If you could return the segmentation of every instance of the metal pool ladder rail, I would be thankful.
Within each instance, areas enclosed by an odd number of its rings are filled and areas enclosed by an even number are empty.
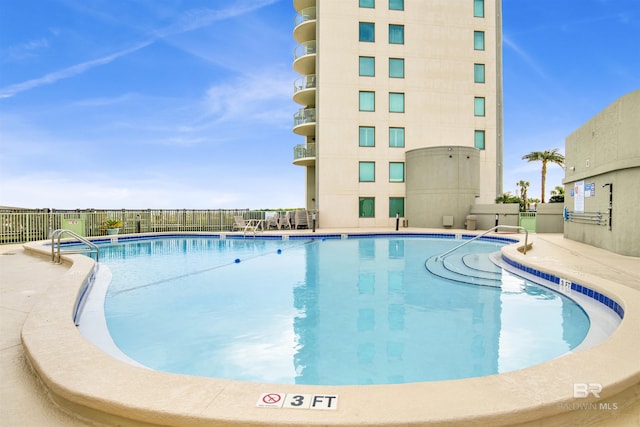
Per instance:
[[[525,235],[525,242],[523,250],[523,254],[527,255],[526,254],[528,243],[528,231],[525,227],[519,226],[498,225],[472,238],[436,257],[436,260],[442,260],[456,250],[486,235],[491,232],[502,228],[516,230],[520,231],[524,229]]]
[[[95,253],[95,259],[97,263],[99,260],[99,247],[85,238],[70,230],[66,229],[55,229],[51,235],[51,253],[52,257],[51,262],[57,263],[61,263],[61,239],[63,235],[68,235],[78,240],[88,246],[87,248],[84,247],[70,250],[66,250],[63,252],[72,254],[89,253]],[[55,243],[57,238],[57,244]]]

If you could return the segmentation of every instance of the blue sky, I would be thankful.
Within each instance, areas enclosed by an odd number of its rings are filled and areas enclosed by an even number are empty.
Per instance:
[[[304,198],[304,168],[292,165],[292,148],[304,140],[291,131],[294,113],[300,108],[291,99],[296,74],[291,67],[295,43],[291,35],[295,13],[291,0],[0,0],[0,205],[39,208],[257,208],[302,207]],[[504,190],[515,193],[515,183],[522,179],[530,181],[529,197],[540,197],[540,164],[520,160],[528,152],[563,147],[565,137],[622,95],[640,88],[640,0],[503,0],[505,147]],[[562,183],[563,170],[551,165],[547,177],[547,191]]]

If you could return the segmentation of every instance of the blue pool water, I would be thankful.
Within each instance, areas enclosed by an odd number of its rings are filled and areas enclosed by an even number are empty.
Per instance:
[[[110,269],[113,276],[105,301],[105,314],[109,331],[116,345],[129,357],[153,369],[185,374],[261,382],[329,385],[405,383],[484,376],[527,367],[565,354],[582,342],[589,328],[589,318],[581,308],[566,297],[497,268],[503,279],[497,287],[464,284],[435,276],[425,268],[425,260],[458,245],[460,240],[408,237],[393,237],[299,240],[227,239],[188,237],[138,241],[101,247],[101,263]],[[447,262],[487,263],[467,254],[488,254],[497,251],[502,243],[478,241],[464,247]]]

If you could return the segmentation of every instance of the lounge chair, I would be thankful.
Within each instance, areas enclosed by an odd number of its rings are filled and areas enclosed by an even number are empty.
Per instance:
[[[265,229],[268,230],[272,228],[280,228],[279,223],[279,215],[277,212],[265,219]]]
[[[291,212],[287,211],[284,217],[280,217],[279,224],[279,228],[286,228],[291,229],[292,227],[292,217]]]
[[[251,231],[254,235],[258,230],[260,223],[254,223],[253,221],[249,221],[245,220],[242,216],[234,216],[234,222],[233,226],[232,231],[238,230],[242,230],[244,234]]]
[[[295,225],[295,229],[304,228],[310,228],[308,227],[309,225],[308,214],[306,210],[296,210],[295,213],[295,217],[294,221]]]

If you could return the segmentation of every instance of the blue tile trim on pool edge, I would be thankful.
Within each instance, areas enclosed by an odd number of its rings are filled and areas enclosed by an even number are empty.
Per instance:
[[[478,235],[470,234],[442,233],[383,233],[377,233],[346,233],[342,234],[334,233],[327,234],[323,233],[287,235],[287,239],[291,240],[326,239],[342,239],[344,235],[348,238],[373,238],[377,237],[418,238],[423,237],[430,238],[453,239],[460,237],[462,240],[475,238]],[[182,238],[187,237],[194,238],[221,238],[222,234],[227,239],[241,239],[252,238],[268,240],[282,240],[285,235],[252,235],[221,233],[216,232],[209,234],[190,234],[186,233],[178,234],[140,235],[131,235],[125,236],[115,235],[89,239],[94,243],[106,243],[123,242],[137,240],[152,240],[168,238]],[[484,235],[477,240],[492,241],[498,241],[508,243],[516,243],[519,241],[513,238],[494,236],[490,236]],[[62,246],[82,244],[76,241],[69,242],[61,242]]]
[[[586,286],[571,282],[571,290],[578,292],[586,296],[591,298],[604,305],[613,311],[622,319],[624,316],[624,309],[614,300],[601,293]],[[520,270],[551,282],[558,285],[560,284],[560,278],[556,276],[521,264],[504,256],[501,257],[506,263]]]

